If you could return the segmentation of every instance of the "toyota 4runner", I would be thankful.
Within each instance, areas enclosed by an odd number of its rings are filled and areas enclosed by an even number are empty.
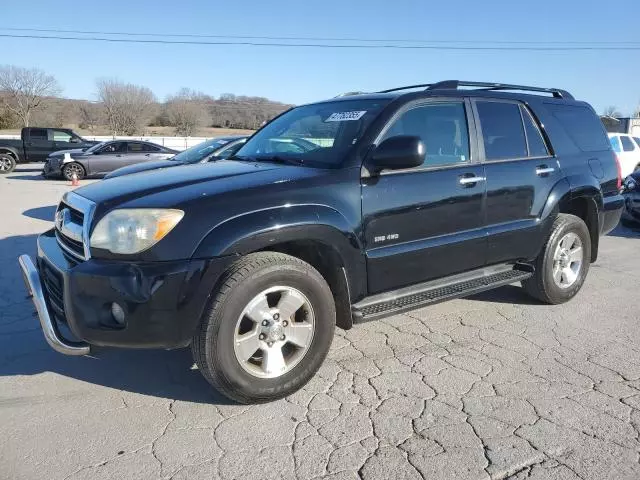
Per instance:
[[[448,81],[336,98],[290,109],[263,127],[229,160],[126,176],[88,185],[66,194],[57,209],[54,228],[39,237],[37,261],[24,254],[19,260],[48,344],[61,354],[86,355],[92,346],[175,348],[190,345],[198,367],[210,384],[238,402],[261,402],[283,397],[302,387],[317,372],[329,349],[336,325],[346,330],[358,323],[517,282],[538,301],[557,305],[577,295],[598,252],[599,237],[617,226],[622,207],[620,169],[599,118],[587,103],[579,102],[564,90],[477,82]],[[60,334],[65,323],[76,340]]]

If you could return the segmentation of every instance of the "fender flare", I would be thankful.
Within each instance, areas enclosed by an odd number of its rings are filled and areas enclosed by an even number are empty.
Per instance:
[[[548,196],[544,207],[540,217],[542,221],[554,218],[561,209],[563,205],[580,198],[587,200],[591,206],[586,214],[591,217],[590,221],[594,224],[594,228],[590,229],[592,244],[592,263],[596,260],[598,252],[599,242],[600,223],[599,214],[603,207],[603,196],[601,188],[598,182],[594,177],[586,175],[577,175],[563,178],[555,185]]]
[[[16,163],[21,163],[22,160],[19,152],[14,147],[4,146],[0,145],[0,153],[9,153],[13,155],[16,159]]]
[[[247,254],[251,252],[261,250],[287,242],[307,240],[321,243],[332,248],[338,256],[345,270],[349,286],[354,294],[359,290],[357,286],[366,278],[366,261],[362,245],[349,221],[339,212],[330,206],[315,204],[303,204],[299,205],[285,205],[257,210],[229,218],[221,222],[211,229],[200,242],[193,253],[192,258],[207,258]]]

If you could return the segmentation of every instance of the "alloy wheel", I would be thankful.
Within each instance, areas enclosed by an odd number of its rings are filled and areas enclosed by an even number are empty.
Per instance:
[[[569,232],[561,238],[555,250],[553,260],[553,279],[557,286],[564,289],[572,286],[578,279],[582,267],[584,254],[581,241],[577,233]]]
[[[285,286],[275,286],[261,292],[250,301],[238,318],[234,332],[234,351],[237,361],[246,372],[258,378],[274,378],[284,375],[296,366],[308,351],[313,338],[315,326],[315,318],[312,306],[307,297],[296,288]]]

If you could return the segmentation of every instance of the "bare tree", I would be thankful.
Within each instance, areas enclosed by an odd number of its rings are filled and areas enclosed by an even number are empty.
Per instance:
[[[169,125],[173,126],[177,134],[185,136],[191,136],[200,127],[206,124],[210,118],[203,100],[206,96],[201,93],[195,92],[187,88],[183,88],[175,95],[168,97],[165,108]]]
[[[88,129],[91,133],[95,133],[97,127],[103,124],[104,120],[103,109],[100,104],[89,102],[82,102],[78,107],[79,124],[80,128]]]
[[[114,136],[119,134],[130,135],[140,132],[152,116],[156,103],[155,97],[149,88],[126,83],[113,79],[101,79],[97,81],[98,96],[103,106],[111,131]]]
[[[56,79],[52,76],[39,69],[27,69],[9,65],[0,67],[0,90],[5,93],[2,97],[2,101],[5,108],[17,116],[25,127],[29,126],[32,113],[45,105],[47,98],[58,96],[61,90]]]
[[[602,116],[614,118],[621,117],[622,115],[618,110],[616,106],[608,106],[602,111]]]

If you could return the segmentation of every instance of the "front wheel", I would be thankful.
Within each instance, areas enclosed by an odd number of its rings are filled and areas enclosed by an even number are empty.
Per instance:
[[[568,214],[559,214],[553,224],[550,235],[544,247],[535,262],[535,272],[533,276],[523,282],[524,289],[535,298],[549,304],[558,304],[566,302],[576,295],[584,283],[589,267],[591,256],[591,241],[588,229],[583,220],[576,216]]]
[[[7,174],[12,172],[16,167],[17,162],[13,156],[7,153],[0,153],[0,174]]]
[[[62,170],[62,173],[65,178],[70,181],[73,180],[74,174],[77,180],[83,179],[86,175],[86,172],[84,168],[81,164],[73,162],[74,163],[69,163],[64,166]]]
[[[331,290],[320,273],[304,261],[288,255],[272,252],[262,252],[247,255],[229,269],[202,320],[201,324],[192,341],[192,350],[195,361],[205,378],[224,395],[241,403],[255,403],[275,400],[295,392],[311,379],[327,355],[335,330],[335,307]]]

